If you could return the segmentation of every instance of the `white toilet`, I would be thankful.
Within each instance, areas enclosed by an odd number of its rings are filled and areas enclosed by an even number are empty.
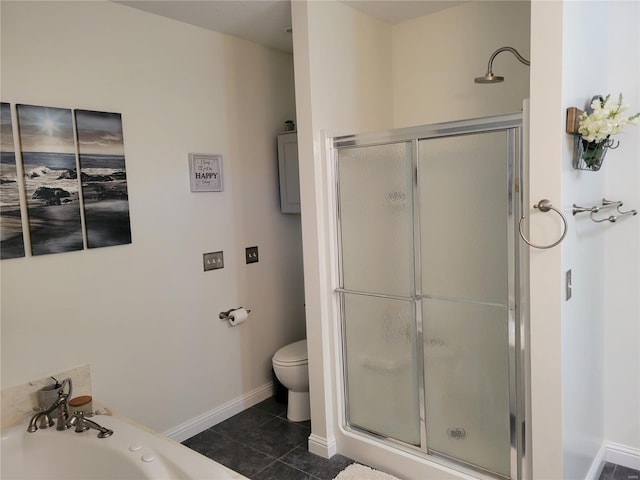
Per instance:
[[[297,422],[309,420],[310,416],[309,382],[307,344],[306,340],[302,340],[285,346],[279,349],[274,355],[272,359],[273,368],[277,378],[288,391],[288,401],[287,418],[292,421]]]

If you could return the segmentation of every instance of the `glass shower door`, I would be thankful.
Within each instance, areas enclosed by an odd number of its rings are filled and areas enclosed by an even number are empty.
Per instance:
[[[341,305],[346,425],[404,450],[472,474],[482,472],[496,478],[518,478],[522,463],[524,433],[522,379],[515,375],[522,366],[523,313],[516,313],[520,292],[516,287],[518,252],[515,237],[521,194],[517,187],[521,172],[520,162],[522,115],[508,115],[374,133],[334,138],[336,158],[339,272],[340,284],[336,290]]]
[[[342,260],[342,295],[343,327],[348,423],[352,426],[414,445],[420,445],[420,426],[419,411],[414,288],[412,156],[412,145],[408,142],[342,149],[339,158],[340,232]]]
[[[421,305],[422,313],[427,446],[430,452],[461,460],[477,467],[506,476],[510,476],[509,285],[510,258],[514,255],[509,239],[509,214],[512,209],[509,187],[508,139],[505,130],[429,139],[419,141],[418,169],[420,198],[421,277],[422,285]]]

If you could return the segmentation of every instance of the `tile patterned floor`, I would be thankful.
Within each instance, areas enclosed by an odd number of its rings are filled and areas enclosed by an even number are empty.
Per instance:
[[[310,422],[293,423],[286,419],[286,405],[280,404],[270,398],[183,442],[183,444],[253,480],[332,480],[336,475],[354,461],[341,455],[336,455],[328,460],[307,452],[307,440],[310,433]],[[598,480],[640,480],[640,471],[607,462]]]
[[[623,466],[617,465],[610,463],[606,463],[606,464],[598,480],[640,480],[640,471],[629,468]]]
[[[183,444],[253,480],[331,480],[342,470],[354,461],[341,455],[336,455],[328,460],[307,452],[307,440],[310,434],[310,422],[291,423],[286,417],[286,405],[280,404],[270,398],[238,414],[183,442]]]

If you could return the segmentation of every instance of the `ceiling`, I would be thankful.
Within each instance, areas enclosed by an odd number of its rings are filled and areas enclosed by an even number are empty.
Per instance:
[[[291,26],[291,0],[127,0],[115,2],[148,12],[211,30],[239,37],[272,48],[292,52],[292,36],[286,29]],[[455,6],[465,2],[450,0],[441,1],[431,0],[340,0],[355,9],[391,24],[422,16]]]

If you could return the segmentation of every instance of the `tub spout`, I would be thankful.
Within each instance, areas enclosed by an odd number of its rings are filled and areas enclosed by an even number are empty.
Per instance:
[[[113,430],[111,430],[101,426],[95,422],[84,417],[84,412],[76,411],[71,418],[68,423],[69,427],[75,426],[75,432],[80,433],[90,429],[94,429],[99,431],[98,438],[107,438],[113,434]]]
[[[28,428],[28,432],[35,432],[39,428],[43,428],[53,427],[54,423],[50,416],[51,411],[48,413],[44,410],[37,412],[31,419]],[[38,427],[38,422],[40,419],[40,424]]]
[[[38,430],[38,421],[42,419],[40,426],[40,428],[44,428],[53,426],[53,422],[50,417],[50,415],[54,410],[58,409],[58,423],[57,430],[64,430],[68,416],[67,406],[68,394],[60,392],[58,399],[49,407],[37,413],[31,418],[27,431],[32,433]]]

